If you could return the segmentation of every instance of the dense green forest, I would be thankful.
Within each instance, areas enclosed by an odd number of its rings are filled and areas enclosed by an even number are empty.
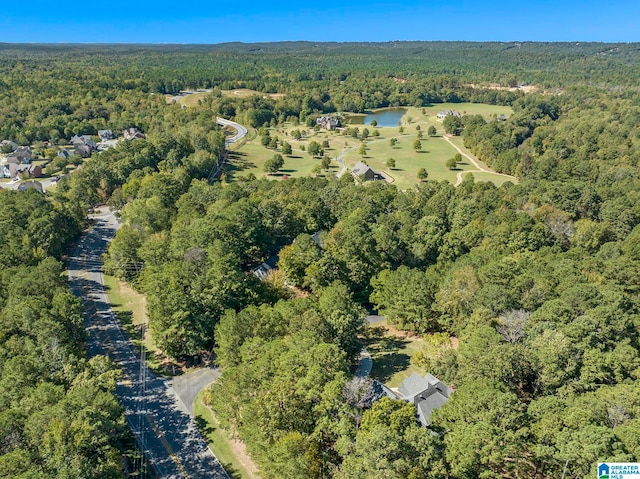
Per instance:
[[[1,190],[0,195],[0,243],[2,247],[0,258],[0,478],[114,478],[122,476],[122,454],[125,449],[126,428],[122,408],[113,393],[119,374],[105,357],[86,358],[84,347],[85,337],[81,302],[69,291],[60,257],[79,232],[83,219],[63,205],[54,205],[37,191],[20,192]]]
[[[640,94],[637,83],[640,53],[636,44],[401,43],[379,44],[277,44],[164,47],[134,46],[0,46],[0,136],[25,144],[44,141],[63,142],[74,134],[138,126],[148,139],[125,142],[86,161],[46,199],[34,193],[8,193],[1,203],[32,201],[47,212],[46,223],[26,205],[25,219],[12,224],[15,206],[2,213],[3,268],[17,268],[23,273],[0,276],[2,349],[0,396],[9,426],[0,432],[0,458],[21,474],[37,466],[54,478],[52,466],[69,450],[30,425],[35,416],[41,428],[63,419],[86,418],[105,453],[90,459],[105,466],[101,478],[117,472],[111,461],[117,449],[104,424],[123,425],[117,405],[99,409],[109,418],[84,415],[75,380],[101,391],[83,399],[108,402],[114,374],[101,360],[82,360],[79,307],[63,290],[57,258],[79,230],[82,209],[104,201],[121,214],[123,225],[112,244],[104,267],[146,294],[152,337],[168,357],[186,359],[213,352],[224,374],[207,395],[220,421],[243,439],[265,478],[520,478],[591,477],[598,461],[630,461],[640,457],[640,359],[638,295],[640,284]],[[356,185],[350,177],[208,182],[207,175],[224,150],[223,135],[213,122],[215,114],[254,126],[340,110],[357,111],[388,105],[417,105],[462,100],[512,105],[515,113],[506,122],[465,115],[458,126],[466,146],[495,170],[516,175],[521,182],[496,186],[466,177],[459,187],[427,180],[404,192],[389,184]],[[457,388],[450,401],[433,415],[430,430],[417,426],[414,407],[400,401],[366,402],[368,384],[352,380],[351,369],[366,331],[364,307],[375,307],[399,328],[422,334],[441,333],[459,338],[459,347],[427,359],[431,372]],[[190,109],[167,103],[163,95],[185,88],[213,88],[210,96]],[[15,300],[37,304],[47,328],[16,320]],[[261,283],[250,269],[279,252],[279,274]],[[243,87],[286,94],[283,98],[229,98],[222,90]],[[38,370],[32,357],[52,357],[52,337],[57,348],[69,348],[58,364]],[[537,85],[535,93],[473,87],[469,84]],[[17,384],[15,369],[23,359],[32,364],[31,383]],[[52,274],[51,287],[30,294],[29,278]],[[39,400],[38,417],[28,409],[45,387],[52,390]],[[56,314],[59,302],[74,310]],[[321,231],[320,246],[308,235]]]

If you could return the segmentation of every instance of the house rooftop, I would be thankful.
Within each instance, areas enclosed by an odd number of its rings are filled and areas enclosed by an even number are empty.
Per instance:
[[[412,397],[418,394],[428,388],[430,384],[428,380],[414,372],[407,378],[405,378],[399,387],[398,390],[403,397],[406,398]]]
[[[365,174],[368,170],[372,170],[373,171],[369,166],[364,163],[360,161],[351,169],[352,173],[356,176],[360,176]]]
[[[445,404],[453,390],[447,386],[436,377],[428,373],[423,377],[413,372],[407,379],[406,377],[397,390],[402,399],[415,405],[417,418],[423,426],[428,426],[431,412]]]
[[[429,395],[419,401],[416,405],[418,417],[420,421],[424,426],[428,426],[430,423],[430,417],[433,410],[437,409],[444,405],[448,401],[448,397],[437,391],[434,393]]]

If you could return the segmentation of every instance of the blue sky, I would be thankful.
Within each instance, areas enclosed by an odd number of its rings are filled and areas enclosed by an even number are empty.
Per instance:
[[[640,2],[629,0],[592,1],[532,0],[528,1],[464,0],[389,1],[339,0],[330,1],[294,0],[264,0],[260,2],[221,0],[193,2],[170,2],[162,0],[130,0],[110,2],[77,1],[57,2],[37,0],[4,0],[0,13],[0,42],[195,43],[217,43],[233,41],[254,42],[293,40],[330,41],[453,40],[489,41],[591,41],[632,42],[640,40]]]

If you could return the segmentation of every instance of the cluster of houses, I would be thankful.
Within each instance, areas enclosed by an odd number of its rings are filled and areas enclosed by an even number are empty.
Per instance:
[[[436,114],[437,119],[442,120],[449,116],[453,116],[459,118],[461,118],[461,113],[455,110],[447,109],[446,110],[442,110],[438,111],[437,116]]]
[[[317,119],[316,120],[316,125],[327,130],[334,130],[341,127],[341,123],[340,119],[334,116],[328,115],[327,116],[323,116]]]
[[[6,156],[0,159],[0,178],[12,178],[23,177],[38,178],[42,176],[42,167],[32,163],[35,157],[30,146],[20,146],[9,140],[0,141],[0,151],[5,152]],[[96,151],[102,151],[116,145],[118,141],[111,130],[99,130],[98,135],[100,142],[96,143],[90,135],[75,135],[70,141],[74,148],[63,148],[58,151],[57,156],[68,159],[75,154],[87,159]],[[135,128],[129,128],[123,131],[123,139],[128,140],[146,138],[144,134]]]
[[[0,147],[3,151],[9,148],[11,151],[0,164],[0,177],[9,178],[13,178],[25,175],[35,178],[42,176],[42,170],[40,166],[31,164],[34,156],[30,147],[21,147],[11,141],[5,140],[0,143]]]

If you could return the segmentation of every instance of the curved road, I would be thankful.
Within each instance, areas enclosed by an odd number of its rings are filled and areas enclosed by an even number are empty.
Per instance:
[[[239,124],[229,120],[219,117],[216,118],[216,123],[222,126],[230,127],[236,130],[236,134],[228,138],[226,138],[225,143],[227,147],[231,144],[236,142],[243,138],[243,137],[247,135],[248,131],[245,127]]]
[[[87,349],[90,356],[101,354],[107,355],[123,371],[123,379],[117,384],[116,393],[125,409],[125,417],[140,446],[160,477],[172,479],[202,479],[206,478],[229,479],[228,475],[215,457],[198,431],[186,407],[174,393],[169,382],[150,371],[123,331],[115,316],[105,292],[102,274],[102,257],[119,226],[118,222],[110,211],[105,208],[92,217],[96,225],[84,235],[69,261],[68,270],[70,285],[74,294],[82,299],[84,308],[84,321],[88,334]]]
[[[335,175],[339,178],[346,172],[348,168],[347,167],[343,160],[344,156],[350,151],[354,149],[353,147],[349,148],[346,148],[336,159],[336,160],[341,166],[341,170]]]

